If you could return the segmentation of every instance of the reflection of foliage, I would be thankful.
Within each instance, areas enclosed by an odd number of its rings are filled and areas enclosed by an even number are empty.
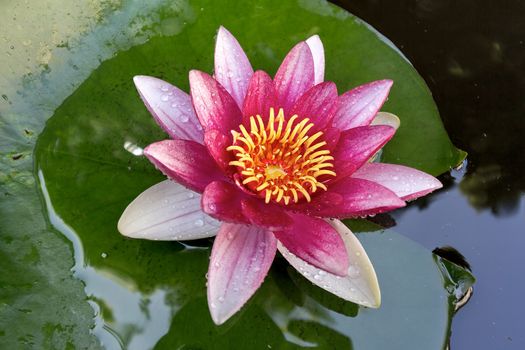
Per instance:
[[[493,214],[498,215],[510,215],[517,212],[520,198],[519,188],[514,188],[516,179],[518,174],[512,175],[505,169],[501,165],[496,163],[477,166],[469,166],[467,173],[460,184],[460,188],[462,192],[468,199],[470,204],[474,207],[478,209],[490,208]],[[523,173],[520,171],[519,177],[523,177]]]
[[[469,153],[469,164],[461,189],[475,208],[482,209],[489,208],[496,215],[513,214],[519,204],[520,194],[525,191],[525,159],[522,154],[525,147],[525,133],[523,93],[525,89],[525,77],[522,73],[525,68],[525,52],[520,45],[524,28],[522,17],[525,7],[523,2],[509,2],[503,12],[500,4],[491,0],[445,1],[429,1],[409,0],[400,8],[398,3],[388,0],[362,1],[335,0],[334,2],[349,10],[373,25],[395,42],[415,65],[429,84],[438,105],[446,127],[454,143]]]
[[[352,350],[353,348],[351,340],[347,337],[332,329],[311,321],[293,320],[288,324],[288,331],[303,340],[318,345],[313,349],[331,349]]]

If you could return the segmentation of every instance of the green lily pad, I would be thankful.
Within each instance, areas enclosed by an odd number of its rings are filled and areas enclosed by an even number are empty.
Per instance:
[[[366,24],[333,5],[317,1],[267,1],[262,4],[246,2],[157,0],[145,2],[107,1],[66,4],[58,1],[46,9],[32,3],[29,9],[6,4],[5,16],[17,13],[26,30],[23,35],[13,30],[2,33],[14,41],[7,63],[0,68],[2,98],[0,102],[0,256],[4,262],[0,282],[0,344],[7,348],[96,348],[102,344],[108,348],[224,348],[249,336],[252,348],[352,348],[440,349],[446,343],[453,305],[451,282],[465,271],[460,268],[445,277],[431,253],[395,233],[378,231],[360,237],[377,269],[383,294],[383,306],[378,310],[367,310],[334,298],[313,287],[278,260],[263,287],[240,313],[219,329],[210,322],[205,303],[205,282],[210,242],[205,240],[192,249],[175,242],[149,242],[124,239],[116,230],[116,223],[124,207],[141,191],[164,178],[143,158],[133,155],[132,149],[166,137],[148,114],[131,83],[133,75],[155,75],[188,90],[187,73],[192,67],[211,72],[215,31],[221,23],[237,36],[255,67],[274,73],[288,49],[300,40],[318,32],[325,43],[327,65],[326,78],[337,82],[340,92],[370,80],[392,78],[395,82],[390,99],[383,109],[397,114],[403,122],[396,136],[383,151],[383,161],[410,165],[437,175],[456,165],[465,156],[450,143],[427,87],[414,69],[394,48]]]

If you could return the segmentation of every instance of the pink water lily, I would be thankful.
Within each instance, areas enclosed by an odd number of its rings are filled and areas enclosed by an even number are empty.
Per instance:
[[[400,165],[377,163],[370,161],[394,135],[399,119],[391,114],[379,111],[388,95],[393,81],[380,80],[357,87],[339,96],[334,82],[324,82],[324,51],[322,42],[317,35],[299,43],[288,53],[273,79],[263,71],[254,71],[240,44],[227,29],[220,27],[216,43],[214,76],[195,70],[189,73],[191,95],[157,78],[136,75],[134,82],[147,108],[172,139],[154,143],[145,148],[144,155],[169,178],[140,194],[125,210],[118,224],[119,231],[128,237],[159,240],[188,240],[216,236],[212,250],[208,276],[208,304],[213,321],[220,325],[238,311],[261,285],[271,265],[277,250],[310,281],[342,298],[369,307],[378,307],[381,301],[376,274],[362,246],[349,229],[337,219],[375,214],[403,207],[406,202],[442,187],[437,179],[420,171]]]

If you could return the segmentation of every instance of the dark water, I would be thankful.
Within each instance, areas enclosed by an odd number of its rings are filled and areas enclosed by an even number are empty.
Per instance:
[[[430,248],[446,245],[454,246],[464,254],[478,279],[472,300],[454,318],[451,349],[525,349],[525,303],[522,292],[525,287],[525,200],[523,194],[525,187],[525,24],[525,1],[455,0],[354,0],[333,2],[368,22],[395,43],[404,53],[424,78],[432,91],[451,139],[459,147],[469,153],[468,162],[463,170],[452,172],[452,178],[444,179],[449,185],[442,191],[434,195],[418,207],[414,206],[394,216],[397,231],[403,233]]]

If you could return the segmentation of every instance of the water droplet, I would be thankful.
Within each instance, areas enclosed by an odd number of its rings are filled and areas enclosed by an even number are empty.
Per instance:
[[[208,207],[211,212],[215,212],[217,208],[216,209],[216,204],[212,203],[210,203],[209,202]]]
[[[204,221],[201,219],[197,219],[199,220],[196,220],[194,224],[196,225],[194,226],[202,227],[204,225]]]
[[[105,257],[106,259],[108,255],[107,254],[107,253],[103,252],[101,255],[101,257],[105,259]]]
[[[182,123],[185,123],[189,121],[189,117],[185,115],[181,115],[180,118],[179,118]]]
[[[353,279],[358,277],[360,276],[360,272],[356,266],[352,265],[351,264],[348,270],[348,277]]]
[[[172,103],[171,106],[173,108],[177,108],[178,106],[178,104],[174,103]]]
[[[160,89],[162,90],[160,91],[167,92],[169,91],[169,86],[167,85],[162,85]]]
[[[213,310],[214,309],[217,307],[215,303],[211,303],[210,306]]]
[[[222,303],[226,300],[225,299],[223,296],[220,296],[218,299],[219,302]]]
[[[214,265],[217,269],[218,268],[221,266],[219,262],[215,262]]]
[[[161,94],[161,98],[160,96],[161,101],[165,102],[169,100],[169,96],[167,94],[163,94],[162,96]]]
[[[192,192],[188,192],[187,195],[187,197],[191,199],[192,198],[194,198],[194,193]]]
[[[314,279],[318,281],[322,279],[322,276],[318,274],[315,274],[313,277]]]

